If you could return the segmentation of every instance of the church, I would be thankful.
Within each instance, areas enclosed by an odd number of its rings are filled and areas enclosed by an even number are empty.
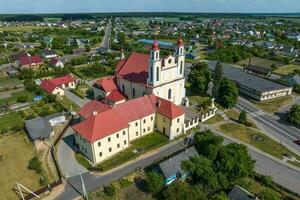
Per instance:
[[[154,42],[150,51],[150,55],[134,52],[126,59],[123,53],[122,54],[121,59],[117,65],[115,71],[115,76],[114,80],[121,93],[129,99],[133,99],[141,96],[154,94],[154,95],[172,102],[177,105],[181,105],[185,96],[185,80],[184,75],[185,55],[183,41],[179,36],[174,54],[163,58],[161,58],[159,46],[157,41]],[[96,83],[94,90],[95,95],[97,99],[103,89],[102,85]],[[106,96],[102,94],[101,98],[105,98]]]

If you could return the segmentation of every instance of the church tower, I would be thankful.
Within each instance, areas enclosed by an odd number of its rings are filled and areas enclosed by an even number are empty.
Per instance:
[[[158,46],[158,42],[155,40],[153,44],[150,52],[150,56],[148,68],[148,84],[153,85],[151,86],[156,86],[160,84],[161,80],[161,66],[160,51]]]
[[[179,36],[177,41],[176,50],[176,56],[178,68],[178,75],[181,77],[185,76],[184,75],[185,56],[185,52],[183,51],[185,51],[183,41],[181,37],[182,36]]]

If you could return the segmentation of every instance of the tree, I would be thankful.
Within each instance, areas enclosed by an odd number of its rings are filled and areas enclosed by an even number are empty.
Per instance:
[[[85,45],[85,52],[90,52],[91,48],[89,45]]]
[[[21,96],[20,96],[17,98],[17,102],[24,103],[28,101],[28,97],[24,95]]]
[[[194,136],[195,147],[200,155],[202,155],[210,159],[210,160],[214,160],[220,148],[222,147],[223,139],[222,137],[214,135],[210,130],[206,130],[208,131],[201,132],[197,132]]]
[[[239,117],[238,122],[245,125],[247,124],[247,115],[245,110],[244,110],[240,113]]]
[[[37,158],[36,156],[32,158],[29,162],[27,168],[31,170],[33,170],[40,174],[42,174],[42,170],[41,163],[38,158],[38,156]]]
[[[26,80],[25,80],[23,84],[24,84],[26,90],[33,92],[34,91],[37,89],[37,85],[35,83],[32,79],[28,79]]]
[[[27,79],[33,79],[35,74],[33,70],[31,69],[22,69],[19,74],[19,78],[22,80]]]
[[[201,189],[201,187],[197,186],[191,186],[187,183],[185,182],[180,181],[176,182],[167,187],[168,188],[164,190],[162,195],[164,200],[207,200],[207,198],[206,196]]]
[[[108,185],[104,187],[104,192],[107,196],[112,197],[116,194],[116,189],[114,185],[112,184]]]
[[[293,105],[289,113],[289,121],[293,124],[297,125],[298,127],[300,124],[300,105]]]
[[[161,174],[152,171],[148,173],[147,172],[145,182],[146,186],[146,190],[151,193],[153,194],[157,194],[158,193],[163,189],[164,185],[164,180]]]
[[[269,189],[266,189],[262,191],[258,194],[259,199],[262,200],[280,200],[280,197],[273,191]]]
[[[219,90],[223,77],[223,68],[221,62],[217,62],[216,66],[215,67],[214,73],[213,86],[212,93],[213,97],[217,98],[216,97],[218,96]]]
[[[228,200],[228,199],[227,195],[223,192],[215,194],[211,197],[211,200]]]
[[[206,63],[198,63],[194,65],[193,65],[191,69],[191,71],[188,77],[188,80],[191,85],[191,90],[197,94],[206,94],[207,90],[208,90],[208,86],[210,82],[210,72]]]
[[[234,107],[237,101],[239,92],[237,87],[235,83],[232,81],[227,79],[223,79],[220,86],[218,95],[217,99],[220,104],[224,107],[228,109]]]
[[[216,169],[216,171],[223,173],[227,178],[230,183],[234,183],[235,181],[239,179],[247,176],[253,174],[255,162],[250,156],[248,153],[246,146],[240,144],[232,143],[231,144],[224,146],[221,147],[219,151],[217,156],[214,162]]]

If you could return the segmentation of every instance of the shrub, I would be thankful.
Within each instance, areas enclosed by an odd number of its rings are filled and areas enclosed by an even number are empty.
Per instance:
[[[104,187],[104,193],[108,196],[113,197],[116,193],[116,189],[113,184],[111,184],[109,185]]]
[[[119,180],[120,187],[123,188],[124,188],[129,186],[133,183],[127,179],[123,178]]]
[[[20,96],[17,98],[17,102],[24,103],[28,101],[28,97],[26,96]]]
[[[41,163],[38,158],[39,157],[34,156],[36,157],[34,157],[30,160],[27,168],[31,170],[33,170],[40,174],[42,174],[42,170]]]

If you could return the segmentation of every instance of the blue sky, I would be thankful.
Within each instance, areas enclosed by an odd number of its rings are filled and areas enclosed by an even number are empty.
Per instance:
[[[77,12],[144,12],[155,12],[153,11],[162,12],[170,11],[175,12],[237,12],[241,13],[254,12],[300,12],[300,0],[0,0],[0,14],[11,13],[54,13]]]

